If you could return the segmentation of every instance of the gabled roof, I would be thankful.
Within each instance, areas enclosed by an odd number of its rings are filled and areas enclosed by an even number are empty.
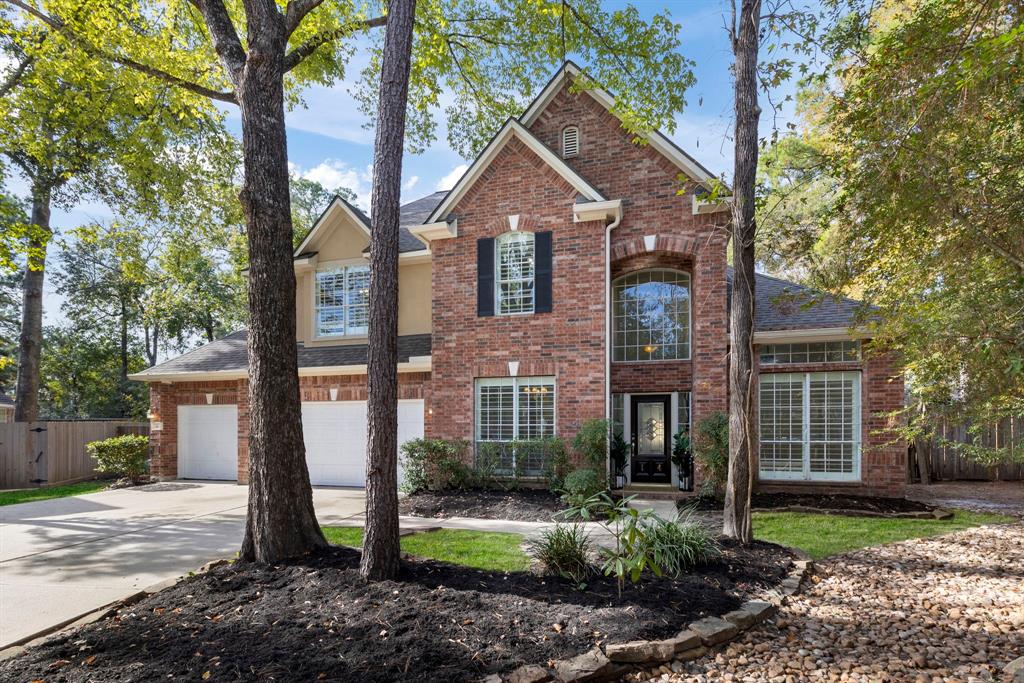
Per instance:
[[[340,211],[345,215],[369,237],[371,233],[371,222],[369,217],[358,208],[336,194],[315,223],[313,227],[292,255],[297,259],[316,252],[309,249],[315,238],[324,230],[327,223],[326,219],[331,212]],[[432,200],[437,195],[442,195],[445,193],[436,193],[402,206],[400,218],[399,241],[399,252],[403,253],[424,250],[424,245],[408,231],[408,226],[420,223],[427,212],[422,202],[435,206],[440,199]],[[367,248],[363,253],[369,253]],[[406,210],[414,207],[410,212]]]
[[[604,201],[605,197],[592,185],[539,140],[516,119],[510,118],[476,158],[454,187],[431,213],[424,223],[433,223],[444,219],[463,197],[506,144],[513,139],[518,139],[575,188],[578,193],[587,201]]]
[[[167,376],[172,378],[191,373],[234,373],[244,377],[248,365],[247,346],[247,330],[240,330],[158,365],[132,375],[130,378],[145,381],[159,381]],[[368,348],[366,344],[356,344],[309,347],[297,344],[298,369],[356,366],[366,365]],[[412,358],[428,357],[431,353],[431,334],[398,336],[398,363],[407,363]]]
[[[819,329],[851,328],[855,325],[857,310],[864,304],[852,299],[834,297],[809,287],[760,273],[755,273],[755,332]],[[727,273],[730,307],[732,298],[733,269],[729,266]]]
[[[711,182],[716,181],[716,176],[661,132],[656,130],[646,134],[647,142],[688,176],[711,190]],[[571,60],[565,62],[520,118],[521,123],[529,128],[547,107],[567,81],[572,81],[585,72]],[[614,114],[615,96],[600,87],[594,86],[583,90],[606,109]]]

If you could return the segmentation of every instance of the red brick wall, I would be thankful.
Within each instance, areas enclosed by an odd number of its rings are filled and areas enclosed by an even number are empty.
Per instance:
[[[573,94],[563,89],[531,126],[531,131],[546,145],[560,155],[561,132],[567,124],[579,125],[581,144],[579,155],[565,161],[610,199],[622,199],[624,210],[623,221],[612,233],[613,277],[651,267],[671,267],[691,274],[691,361],[612,363],[612,392],[692,391],[694,423],[713,412],[727,410],[726,232],[729,213],[692,215],[692,194],[697,185],[684,180],[679,169],[649,145],[636,145],[614,117],[586,93]],[[656,235],[654,251],[648,251],[643,237]],[[596,289],[592,301],[603,300]]]
[[[248,479],[248,437],[249,427],[248,380],[240,380],[167,384],[157,383],[150,384],[151,409],[154,421],[162,422],[163,429],[151,431],[151,474],[161,478],[177,478],[177,408],[181,405],[207,405],[206,394],[213,393],[213,405],[237,404],[238,408],[238,482],[245,483]],[[348,375],[344,376],[304,376],[300,378],[301,401],[330,401],[330,388],[338,388],[337,401],[366,400],[366,375]],[[400,373],[398,377],[399,385],[399,399],[428,399],[431,373]],[[429,401],[425,406],[425,427],[431,420]]]
[[[570,440],[584,420],[605,417],[604,378],[605,347],[604,326],[604,226],[600,221],[574,223],[572,209],[577,192],[519,141],[511,141],[453,211],[458,219],[458,237],[433,243],[432,421],[427,433],[435,438],[474,439],[474,380],[479,377],[508,376],[508,361],[519,361],[518,377],[554,375],[556,384],[556,434]],[[519,215],[519,231],[552,231],[552,313],[478,317],[476,313],[477,283],[477,238],[499,236],[509,230],[508,215]]]
[[[899,409],[903,404],[904,379],[896,371],[891,357],[881,353],[873,353],[869,344],[865,342],[863,362],[856,363],[817,363],[765,366],[759,371],[765,373],[861,371],[861,482],[849,482],[759,481],[757,490],[769,492],[781,491],[903,497],[905,491],[906,479],[906,444],[898,439],[891,429],[893,423],[887,414]],[[758,354],[755,348],[755,360]]]

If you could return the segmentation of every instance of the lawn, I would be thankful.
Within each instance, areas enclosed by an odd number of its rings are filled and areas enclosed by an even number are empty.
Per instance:
[[[86,481],[71,484],[35,489],[16,490],[0,492],[0,506],[10,505],[27,502],[80,495],[105,490],[110,485],[110,481]]]
[[[497,571],[524,571],[530,567],[530,558],[519,548],[524,539],[519,534],[444,529],[401,537],[401,548],[412,555],[451,563],[478,569]],[[362,529],[357,527],[328,527],[322,527],[326,537],[333,544],[360,547],[362,540]]]
[[[1013,518],[1006,516],[957,510],[952,520],[931,520],[858,517],[790,512],[758,512],[753,515],[754,536],[758,539],[798,548],[806,552],[815,560],[860,548],[949,533],[985,524],[1011,522]]]

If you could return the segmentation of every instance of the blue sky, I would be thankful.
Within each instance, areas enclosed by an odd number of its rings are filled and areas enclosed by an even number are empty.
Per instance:
[[[730,68],[732,58],[724,26],[728,0],[632,0],[645,16],[667,9],[681,26],[681,52],[695,64],[696,85],[687,93],[688,106],[677,118],[677,129],[670,137],[715,174],[731,175],[732,157],[731,125],[732,103]],[[363,127],[365,121],[347,92],[351,84],[343,81],[330,88],[312,87],[304,93],[305,106],[288,113],[289,161],[296,173],[316,180],[330,188],[345,186],[357,193],[357,203],[368,209],[372,177],[373,131]],[[403,172],[403,201],[409,201],[454,184],[468,162],[447,148],[443,128],[439,128],[439,139],[423,154],[405,156]],[[111,218],[109,208],[92,202],[82,202],[68,210],[54,209],[52,223],[59,232],[87,222]],[[46,318],[48,323],[60,320],[59,303],[48,278],[46,289]],[[240,119],[236,108],[229,108],[227,122],[232,131],[240,136]],[[8,190],[25,197],[26,186],[19,178],[9,178]],[[763,104],[762,131],[766,135],[772,127],[771,109]],[[783,126],[792,109],[782,111],[777,124]],[[610,9],[627,4],[619,0],[605,3]],[[358,62],[348,66],[349,74],[359,74]],[[795,90],[791,83],[785,90]],[[780,101],[780,92],[773,97]]]

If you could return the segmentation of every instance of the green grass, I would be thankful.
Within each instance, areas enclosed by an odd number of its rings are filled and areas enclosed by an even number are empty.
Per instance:
[[[952,520],[929,520],[874,518],[787,512],[758,512],[753,515],[754,536],[758,539],[801,549],[815,560],[860,548],[944,534],[978,526],[984,524],[1010,522],[1014,519],[1008,516],[957,510]]]
[[[110,483],[106,481],[87,481],[78,483],[35,489],[19,490],[0,492],[0,506],[12,505],[27,502],[79,495],[96,492],[106,489]]]
[[[530,559],[519,547],[523,540],[520,534],[445,529],[401,537],[401,546],[404,551],[415,556],[433,559],[478,569],[497,571],[524,571],[530,566]],[[338,545],[360,546],[362,542],[362,527],[335,527],[325,526],[323,530],[328,541]]]

